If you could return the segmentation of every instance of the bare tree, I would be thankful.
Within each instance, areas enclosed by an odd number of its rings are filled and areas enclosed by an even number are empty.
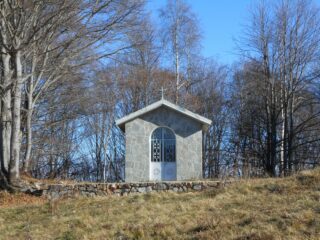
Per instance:
[[[284,175],[290,174],[294,169],[298,170],[299,160],[295,157],[303,145],[319,141],[316,135],[310,136],[309,131],[317,132],[317,123],[319,119],[319,102],[314,91],[316,82],[319,78],[319,70],[316,66],[319,62],[319,53],[320,49],[319,42],[320,38],[319,9],[308,1],[298,0],[293,2],[284,1],[269,8],[262,3],[253,10],[251,26],[247,29],[241,50],[244,56],[249,58],[247,67],[243,72],[242,77],[246,78],[246,84],[251,83],[255,90],[252,94],[256,99],[260,99],[261,105],[256,111],[261,118],[260,123],[253,122],[257,127],[255,131],[259,131],[258,135],[246,137],[253,138],[262,144],[264,169],[269,174],[274,176],[279,174]],[[255,106],[245,106],[250,109]]]
[[[177,103],[179,99],[179,92],[180,88],[188,83],[188,77],[182,78],[182,73],[184,68],[184,75],[187,76],[190,74],[190,68],[192,60],[194,54],[199,51],[200,45],[199,41],[200,39],[200,32],[197,18],[187,3],[182,0],[168,0],[167,4],[164,8],[160,10],[160,15],[162,22],[162,26],[161,31],[164,45],[168,50],[170,58],[174,64],[175,78],[175,102]]]
[[[75,68],[110,55],[128,47],[120,44],[121,36],[135,23],[135,19],[138,15],[142,2],[138,1],[122,1],[111,0],[105,1],[38,1],[34,3],[22,1],[4,1],[0,2],[1,24],[1,61],[4,70],[1,76],[2,84],[2,91],[1,98],[3,102],[1,112],[2,122],[2,148],[4,149],[1,160],[1,168],[4,176],[12,182],[19,179],[19,167],[21,139],[21,104],[23,87],[26,82],[27,98],[27,142],[27,151],[25,155],[25,169],[28,170],[31,150],[31,124],[32,112],[36,102],[44,89],[53,83],[67,76]]]

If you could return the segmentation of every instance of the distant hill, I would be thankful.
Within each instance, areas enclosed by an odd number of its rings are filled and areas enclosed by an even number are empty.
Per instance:
[[[44,199],[19,194],[15,196],[0,192],[0,239],[238,239],[320,239],[320,168],[312,171],[305,171],[299,174],[283,179],[261,179],[243,180],[223,188],[212,191],[192,193],[166,193],[138,195],[125,197],[85,198],[62,200],[56,205],[52,206]]]

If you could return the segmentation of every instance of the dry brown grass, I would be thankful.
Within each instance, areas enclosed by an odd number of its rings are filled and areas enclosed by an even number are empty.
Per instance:
[[[41,179],[41,180],[34,178],[31,176],[25,173],[22,173],[21,175],[21,179],[26,182],[30,184],[35,183],[41,183],[39,182],[46,184],[73,184],[77,183],[76,181],[69,179],[62,179],[64,180],[58,179]]]
[[[138,195],[125,197],[91,198],[72,199],[60,201],[55,213],[51,212],[49,203],[26,205],[0,209],[0,239],[235,239],[240,240],[249,239],[253,240],[290,239],[320,239],[320,169],[284,179],[262,179],[243,181],[229,186],[225,189],[196,193],[169,193]]]
[[[32,196],[27,194],[21,193],[11,194],[7,192],[3,191],[0,191],[0,209],[4,208],[8,208],[12,207],[16,208],[17,207],[21,207],[27,205],[39,205],[43,204],[47,202],[45,198],[44,197],[40,197]],[[0,238],[1,240],[1,235]]]

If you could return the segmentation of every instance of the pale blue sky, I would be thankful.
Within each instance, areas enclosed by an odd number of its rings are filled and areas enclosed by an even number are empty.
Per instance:
[[[234,39],[240,36],[245,24],[247,24],[250,18],[249,9],[259,0],[186,0],[191,5],[194,12],[198,17],[200,21],[200,25],[203,35],[202,44],[203,48],[202,52],[204,56],[216,58],[219,62],[226,64],[231,64],[237,59],[236,50],[236,45]],[[154,18],[156,18],[158,14],[158,9],[166,4],[166,0],[149,0],[148,5],[148,9],[152,10]],[[320,0],[315,1],[319,6]]]

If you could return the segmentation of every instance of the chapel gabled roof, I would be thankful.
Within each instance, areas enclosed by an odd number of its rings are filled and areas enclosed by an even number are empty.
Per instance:
[[[122,118],[117,120],[116,121],[117,126],[124,131],[125,131],[125,125],[126,123],[135,119],[147,113],[159,108],[163,106],[173,110],[182,114],[192,119],[201,123],[203,127],[203,129],[207,129],[211,124],[212,122],[211,120],[200,115],[190,111],[184,108],[172,103],[171,102],[164,99],[162,99],[145,107]]]

